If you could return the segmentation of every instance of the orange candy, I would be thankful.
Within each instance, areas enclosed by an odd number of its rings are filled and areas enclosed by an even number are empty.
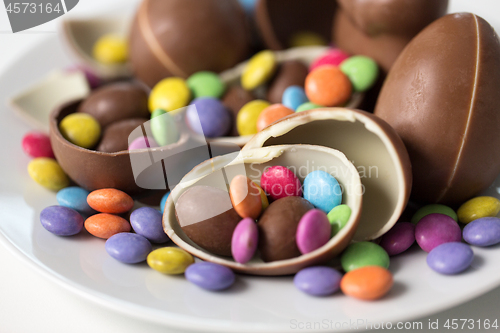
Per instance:
[[[118,233],[125,232],[130,232],[131,228],[130,224],[123,218],[115,215],[104,213],[100,213],[87,218],[84,224],[86,230],[91,234],[96,237],[106,239]]]
[[[329,65],[325,65],[319,67],[308,74],[305,83],[305,91],[310,102],[328,107],[335,106],[339,106],[345,104],[350,99],[352,91],[352,86],[348,77],[337,67]]]
[[[345,274],[340,283],[340,287],[344,294],[356,298],[363,300],[374,300],[382,297],[390,290],[393,284],[393,278],[391,273],[386,269],[379,266],[367,266],[353,270]]]
[[[294,114],[294,111],[288,108],[281,104],[273,104],[264,109],[260,114],[257,120],[257,130],[260,131],[270,124],[280,119],[289,115]]]
[[[233,178],[230,184],[229,194],[230,194],[231,201],[236,212],[240,217],[244,218],[249,217],[255,220],[258,218],[262,210],[262,201],[260,191],[257,185],[252,180],[245,176],[241,175],[238,175]]]
[[[133,199],[126,193],[116,189],[109,188],[105,189],[96,190],[90,193],[87,198],[87,202],[91,208],[99,212],[104,213],[119,214],[124,213],[128,211],[133,207],[134,203]]]

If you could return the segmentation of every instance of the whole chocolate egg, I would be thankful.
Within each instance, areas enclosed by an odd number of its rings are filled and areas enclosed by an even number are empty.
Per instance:
[[[297,246],[295,238],[297,226],[303,215],[314,207],[310,202],[301,197],[291,196],[276,200],[265,210],[258,222],[259,234],[259,249],[262,259],[266,262],[289,259],[302,255]]]
[[[225,256],[231,256],[231,241],[233,232],[236,226],[241,219],[234,209],[231,202],[228,192],[215,187],[205,186],[193,186],[184,192],[179,198],[175,204],[176,215],[180,226],[186,235],[195,243],[213,254]]]
[[[149,118],[150,114],[148,108],[148,94],[142,85],[132,82],[119,82],[107,85],[97,89],[90,94],[80,105],[78,111],[90,114],[98,121],[103,128],[114,122],[125,119],[134,117]]]
[[[176,76],[185,78],[198,71],[205,70],[219,72],[231,67],[244,60],[249,51],[250,37],[244,13],[237,0],[143,0],[137,12],[129,34],[129,56],[132,68],[137,77],[151,87],[165,77]]]
[[[238,85],[234,85],[229,87],[227,91],[222,98],[222,102],[230,112],[232,116],[232,129],[229,136],[240,136],[237,130],[236,121],[237,116],[241,108],[247,103],[257,98],[251,92],[246,90]]]
[[[273,104],[282,102],[282,97],[283,93],[289,86],[293,85],[304,86],[306,76],[308,75],[308,68],[303,62],[295,60],[290,60],[282,63],[277,72],[275,76],[269,86],[267,97],[268,101]]]
[[[471,13],[449,14],[432,23],[411,41],[399,57],[387,77],[376,105],[375,114],[390,124],[398,132],[406,146],[412,163],[414,182],[412,195],[417,201],[451,204],[460,204],[489,186],[500,172],[500,108],[497,101],[500,84],[500,45],[498,37],[491,26],[483,19]]]
[[[111,153],[116,152],[123,151],[128,149],[129,141],[129,136],[133,130],[140,126],[145,122],[149,120],[145,118],[131,118],[118,121],[111,124],[104,129],[101,139],[98,146],[96,150],[103,152],[107,152]]]

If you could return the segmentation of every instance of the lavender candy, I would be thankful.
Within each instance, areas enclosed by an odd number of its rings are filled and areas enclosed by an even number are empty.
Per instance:
[[[82,230],[84,223],[83,217],[75,210],[67,207],[61,206],[49,206],[44,209],[40,214],[40,220],[43,227],[50,232],[56,235],[61,236],[69,236],[77,234]]]
[[[144,237],[140,235],[131,233],[119,233],[110,237],[105,244],[105,248],[108,254],[115,259],[123,263],[130,264],[138,263],[146,260],[148,254],[152,251],[152,247],[149,241]]]
[[[130,222],[133,229],[136,233],[143,236],[153,243],[164,243],[169,241],[169,237],[165,233],[163,229],[162,220],[162,214],[157,210],[153,208],[149,207],[142,207],[133,211],[130,216]]]
[[[449,275],[457,274],[468,268],[472,263],[474,255],[472,249],[466,244],[458,242],[451,242],[442,244],[434,248],[427,256],[427,263],[430,268],[439,273]]]
[[[186,114],[186,120],[191,129],[197,133],[206,137],[218,137],[223,136],[228,133],[232,125],[232,121],[230,113],[222,103],[222,102],[217,99],[208,97],[204,97],[195,99],[188,108]]]
[[[492,217],[484,217],[475,220],[467,224],[463,230],[463,237],[466,242],[472,245],[484,247],[491,246],[500,243],[500,218]]]
[[[185,274],[186,279],[192,283],[204,289],[211,290],[221,290],[229,288],[235,282],[235,276],[232,270],[224,266],[209,262],[200,262],[191,265],[186,269]]]
[[[333,268],[325,266],[315,266],[303,269],[296,274],[294,278],[294,285],[300,290],[308,294],[316,296],[325,296],[330,295],[339,290],[342,274]]]
[[[394,225],[387,233],[383,235],[380,243],[379,244],[388,254],[389,256],[393,256],[401,253],[407,250],[415,241],[415,225],[409,222],[399,222]]]

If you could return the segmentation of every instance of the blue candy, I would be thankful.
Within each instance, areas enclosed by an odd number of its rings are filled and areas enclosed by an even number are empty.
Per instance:
[[[314,267],[310,267],[303,269],[296,274],[294,278],[294,285],[300,290],[308,294],[316,296],[322,296],[331,295],[340,289],[340,282],[343,275],[333,268],[325,266],[316,266]]]
[[[256,6],[257,0],[239,0],[239,2],[247,14],[248,15],[253,15]]]
[[[42,210],[40,214],[40,220],[43,227],[50,232],[56,235],[61,236],[69,236],[77,234],[82,230],[84,223],[83,217],[75,210],[67,207],[61,206],[49,206]]]
[[[490,246],[500,243],[500,218],[492,217],[483,217],[475,220],[467,224],[463,230],[463,237],[466,242],[472,245],[479,246],[483,247]]]
[[[170,195],[170,191],[166,193],[162,198],[160,202],[160,206],[162,214],[164,213],[164,211],[166,203],[167,200],[169,195]]]
[[[191,265],[186,269],[185,274],[186,279],[192,283],[204,289],[211,290],[221,290],[229,288],[235,282],[235,276],[232,270],[224,266],[209,262],[199,262]]]
[[[438,273],[449,275],[457,274],[468,268],[472,263],[474,255],[472,249],[466,244],[458,242],[451,242],[439,245],[429,252],[427,259],[428,266]]]
[[[130,222],[132,227],[136,233],[143,236],[152,242],[157,243],[164,243],[169,241],[169,237],[165,233],[163,229],[162,222],[162,214],[156,209],[148,207],[142,207],[133,211],[130,216]]]
[[[307,175],[304,181],[304,198],[313,204],[317,208],[322,210],[327,214],[335,207],[341,204],[342,198],[342,190],[337,180],[328,173],[322,170],[316,170]]]
[[[228,133],[232,125],[232,118],[229,112],[219,99],[208,97],[196,98],[188,107],[186,114],[186,121],[191,129],[195,132],[206,137],[219,137]]]
[[[282,104],[287,107],[296,111],[298,107],[303,104],[309,102],[309,101],[305,93],[305,91],[302,87],[298,86],[290,86],[285,89],[285,90],[282,96]]]
[[[90,192],[80,187],[74,186],[70,187],[66,187],[57,192],[56,198],[59,204],[59,205],[67,207],[73,209],[82,214],[91,215],[97,213],[87,204],[87,197]]]
[[[131,233],[119,233],[110,237],[105,244],[105,248],[108,254],[115,259],[123,263],[132,264],[141,262],[146,260],[148,254],[152,251],[152,247],[149,241],[144,237],[140,235]]]

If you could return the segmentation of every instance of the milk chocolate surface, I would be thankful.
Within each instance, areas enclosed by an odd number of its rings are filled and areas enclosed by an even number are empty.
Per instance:
[[[250,92],[244,89],[238,85],[234,85],[229,87],[222,99],[222,102],[230,112],[232,116],[232,129],[230,133],[231,136],[238,136],[239,134],[237,130],[236,121],[237,115],[242,107],[247,103],[255,99],[255,96]]]
[[[273,104],[282,102],[282,96],[287,87],[293,85],[297,85],[303,87],[305,82],[305,79],[308,73],[308,69],[306,65],[299,61],[293,60],[282,62],[274,78],[270,83],[268,92],[267,97],[268,101]]]
[[[143,124],[145,122],[149,120],[145,118],[132,118],[118,121],[111,124],[104,129],[101,139],[97,147],[97,151],[108,152],[117,152],[125,150],[128,150],[129,136],[132,131]]]

